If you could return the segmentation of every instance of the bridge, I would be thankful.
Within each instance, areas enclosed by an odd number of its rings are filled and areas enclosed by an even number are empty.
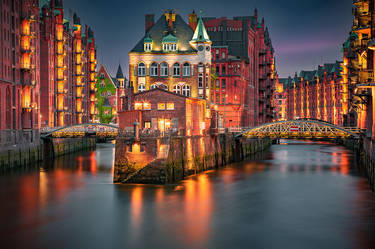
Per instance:
[[[52,128],[42,128],[40,131],[42,138],[52,137],[57,138],[62,138],[83,137],[88,137],[92,136],[101,139],[115,139],[118,134],[118,127],[117,125],[98,123],[87,123],[85,124],[80,124],[62,127]]]
[[[323,139],[352,138],[359,139],[362,132],[361,128],[353,127],[341,127],[324,121],[316,120],[290,120],[288,121],[279,121],[271,123],[264,124],[257,127],[251,128],[242,133],[236,136],[242,136],[250,138],[266,138],[264,137],[272,138],[295,139],[300,138],[307,139],[311,138],[318,139]]]

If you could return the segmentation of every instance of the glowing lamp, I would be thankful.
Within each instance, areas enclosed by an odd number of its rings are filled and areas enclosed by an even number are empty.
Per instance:
[[[375,39],[373,39],[369,41],[368,44],[368,49],[373,50],[375,50]]]

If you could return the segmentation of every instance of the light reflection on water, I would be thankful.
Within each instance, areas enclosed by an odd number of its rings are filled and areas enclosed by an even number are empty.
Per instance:
[[[334,146],[328,143],[285,141],[279,145],[275,145],[258,160],[239,163],[223,169],[211,171],[190,177],[179,184],[166,186],[126,185],[112,185],[114,149],[112,145],[98,145],[97,150],[59,158],[53,164],[44,165],[40,171],[18,172],[0,177],[0,241],[3,248],[274,248],[375,248],[375,198],[369,187],[366,179],[357,174],[352,153],[339,146]]]

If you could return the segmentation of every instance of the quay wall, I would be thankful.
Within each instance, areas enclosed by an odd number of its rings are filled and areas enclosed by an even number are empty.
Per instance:
[[[18,135],[9,136],[10,139],[6,139],[2,140],[2,136],[0,136],[0,172],[6,171],[11,169],[28,167],[44,160],[50,160],[58,157],[64,155],[84,150],[93,149],[96,147],[96,139],[87,137],[83,138],[50,138],[40,139],[39,133],[35,132],[27,137],[21,136],[19,137],[23,139],[17,139]]]
[[[248,157],[264,150],[271,146],[273,140],[267,139],[256,139],[236,138],[229,134],[219,134],[221,135],[209,136],[185,137],[155,138],[142,138],[137,141],[133,138],[117,137],[115,157],[114,182],[119,183],[169,184],[178,182],[188,176],[204,171],[221,167],[231,163],[243,160]]]

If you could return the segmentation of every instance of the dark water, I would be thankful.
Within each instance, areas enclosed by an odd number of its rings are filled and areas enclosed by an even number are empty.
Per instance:
[[[366,179],[357,173],[352,154],[344,148],[324,143],[291,141],[287,144],[275,145],[265,154],[262,160],[238,164],[216,171],[212,171],[192,177],[175,186],[148,186],[140,185],[124,186],[112,184],[113,145],[99,145],[96,151],[65,157],[39,170],[0,176],[0,248],[148,248],[294,248],[298,249],[311,248],[375,248],[375,196],[370,190]]]

